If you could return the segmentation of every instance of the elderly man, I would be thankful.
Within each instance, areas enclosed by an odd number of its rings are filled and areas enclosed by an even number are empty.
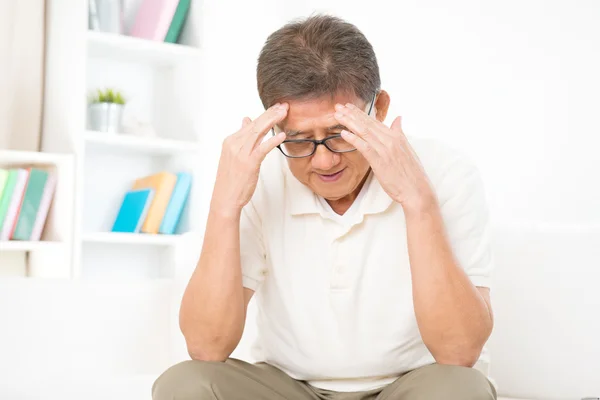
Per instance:
[[[489,290],[492,265],[485,197],[477,170],[464,156],[430,140],[407,140],[398,117],[389,126],[384,123],[391,96],[380,88],[379,68],[372,46],[356,27],[335,17],[319,15],[286,25],[269,36],[259,57],[257,71],[258,90],[266,112],[253,120],[245,118],[240,129],[224,141],[200,258],[181,302],[180,324],[192,360],[170,367],[153,385],[153,399],[290,399],[487,400],[497,398],[494,388],[481,370],[488,361],[483,347],[492,332],[493,321]],[[254,348],[255,364],[229,358],[243,335],[248,303],[254,296],[258,310],[258,338]]]

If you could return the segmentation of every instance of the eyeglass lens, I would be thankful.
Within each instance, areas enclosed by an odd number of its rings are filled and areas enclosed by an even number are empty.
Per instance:
[[[305,157],[311,155],[316,149],[317,144],[307,140],[308,141],[289,142],[285,142],[282,144],[282,148],[285,155],[293,157]],[[355,147],[351,145],[338,135],[325,140],[324,144],[330,151],[337,152],[346,152],[355,150]]]

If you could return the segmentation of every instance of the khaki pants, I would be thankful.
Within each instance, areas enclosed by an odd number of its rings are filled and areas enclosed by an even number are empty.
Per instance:
[[[282,400],[316,400],[320,399],[341,400],[496,400],[496,393],[494,387],[480,371],[471,368],[433,364],[408,372],[384,388],[365,392],[333,392],[312,387],[301,381],[295,380],[276,368],[263,363],[251,364],[235,359],[231,359],[226,362],[185,361],[170,368],[157,379],[152,388],[152,400]]]

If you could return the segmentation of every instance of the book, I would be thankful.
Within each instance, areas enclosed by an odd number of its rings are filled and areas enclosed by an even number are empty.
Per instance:
[[[181,172],[177,174],[177,180],[170,200],[166,210],[159,229],[159,233],[164,234],[173,234],[179,222],[183,210],[190,192],[192,180],[191,173]]]
[[[131,190],[126,193],[121,204],[120,208],[112,228],[112,232],[139,233],[142,225],[145,220],[154,195],[154,189],[143,189],[141,190]]]
[[[42,198],[44,194],[44,189],[48,179],[49,173],[44,170],[36,168],[29,168],[29,178],[27,182],[14,229],[10,239],[26,241],[30,240]]]
[[[131,36],[157,41],[164,41],[178,6],[178,0],[143,0],[139,7],[132,27],[130,33]]]
[[[0,199],[2,198],[3,192],[7,182],[9,173],[9,170],[3,169],[0,168]]]
[[[179,0],[177,7],[174,14],[170,25],[165,37],[164,41],[168,43],[177,43],[179,39],[181,32],[187,18],[191,2],[191,0]]]
[[[40,203],[31,234],[30,240],[35,241],[39,241],[41,237],[47,218],[48,213],[53,199],[57,181],[56,175],[51,173],[48,177]]]
[[[0,240],[9,240],[12,236],[20,210],[23,197],[29,176],[29,169],[18,168],[17,170],[16,181],[13,189],[10,198],[0,235]]]
[[[1,234],[3,226],[12,197],[15,186],[17,182],[18,170],[16,169],[10,169],[6,178],[4,186],[2,189],[2,193],[0,196],[0,234]]]
[[[144,177],[136,180],[131,188],[132,190],[149,189],[154,189],[154,195],[149,208],[145,221],[141,228],[141,232],[145,233],[156,234],[159,232],[160,225],[168,205],[178,177],[175,174],[167,172],[161,172],[159,173]]]

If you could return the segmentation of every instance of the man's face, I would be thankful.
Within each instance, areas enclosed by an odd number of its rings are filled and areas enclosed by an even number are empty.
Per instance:
[[[359,151],[340,153],[331,152],[323,145],[319,145],[312,156],[303,158],[288,158],[288,164],[293,175],[314,192],[328,200],[339,200],[356,192],[370,168],[369,164]],[[289,134],[288,139],[315,139],[320,140],[332,135],[340,134],[342,128],[340,124],[334,117],[336,104],[352,103],[367,112],[370,104],[345,94],[338,94],[333,98],[329,96],[325,96],[320,99],[288,101],[289,107],[287,118],[278,126]],[[375,115],[375,106],[370,115]]]

